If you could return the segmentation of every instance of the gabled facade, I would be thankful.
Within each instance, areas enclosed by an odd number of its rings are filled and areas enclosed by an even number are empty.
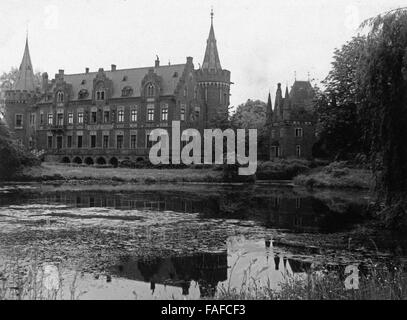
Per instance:
[[[211,25],[203,63],[201,69],[195,69],[192,57],[187,57],[185,63],[173,65],[161,65],[158,56],[153,66],[128,69],[119,69],[112,64],[110,70],[101,69],[91,73],[87,67],[84,73],[67,74],[61,69],[51,81],[46,72],[42,76],[42,87],[36,89],[27,40],[24,54],[17,80],[13,89],[6,92],[6,121],[18,140],[31,150],[43,150],[46,160],[94,164],[104,164],[109,163],[116,165],[119,160],[125,159],[138,160],[147,159],[149,150],[153,143],[148,140],[151,130],[158,128],[166,129],[171,134],[172,120],[179,120],[182,128],[195,128],[201,130],[210,126],[211,121],[219,114],[227,113],[230,93],[230,72],[221,68],[213,26],[213,14],[211,14]]]
[[[270,136],[270,158],[299,158],[312,159],[312,148],[316,141],[315,131],[316,119],[314,112],[314,91],[309,81],[297,81],[296,79],[290,91],[286,87],[284,99],[280,82],[277,87],[274,109],[271,113],[271,98],[269,97],[267,116],[267,124],[269,124]]]

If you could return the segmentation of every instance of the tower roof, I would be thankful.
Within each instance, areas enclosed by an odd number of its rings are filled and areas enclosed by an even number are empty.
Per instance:
[[[34,76],[33,69],[30,56],[28,42],[28,38],[27,36],[26,41],[25,48],[23,58],[19,68],[17,78],[14,84],[14,90],[21,90],[34,91],[35,89]]]
[[[221,70],[221,66],[218,52],[217,48],[215,35],[213,25],[213,9],[211,12],[211,25],[208,39],[207,40],[207,44],[204,59],[202,66],[203,69],[210,69]]]

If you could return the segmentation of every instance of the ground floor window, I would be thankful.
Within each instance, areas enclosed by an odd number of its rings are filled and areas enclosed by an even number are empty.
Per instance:
[[[109,137],[108,135],[104,135],[103,138],[103,148],[107,149],[109,146]]]
[[[116,140],[116,145],[117,149],[122,149],[123,147],[123,135],[117,135]]]
[[[296,155],[297,157],[301,157],[301,147],[302,146],[298,145],[296,147]]]
[[[52,136],[48,136],[48,140],[47,145],[48,145],[48,149],[52,149],[53,145],[53,138]]]
[[[130,144],[130,148],[132,149],[136,149],[137,145],[137,136],[135,135],[131,135]]]
[[[96,135],[91,135],[91,148],[96,148]]]
[[[67,136],[67,148],[72,148],[72,136]]]
[[[62,149],[62,136],[57,136],[57,149]]]
[[[273,157],[279,157],[280,155],[280,147],[276,146],[272,146],[271,149],[271,153]]]
[[[83,144],[83,137],[81,136],[77,136],[77,146],[78,148],[82,148]]]

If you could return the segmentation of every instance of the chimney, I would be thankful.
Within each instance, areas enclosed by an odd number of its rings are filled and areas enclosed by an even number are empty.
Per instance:
[[[193,62],[193,57],[187,57],[187,64],[192,64]]]
[[[45,71],[43,74],[42,72],[42,88],[43,92],[47,92],[48,86],[48,75]]]
[[[115,64],[111,64],[111,71],[116,71],[116,65]]]
[[[89,67],[86,67],[85,70],[86,74],[90,73],[89,72]]]
[[[63,75],[62,76],[64,75],[64,70],[63,69],[59,69],[59,75]]]
[[[155,64],[155,68],[158,68],[160,65],[160,61],[158,55],[156,57]]]

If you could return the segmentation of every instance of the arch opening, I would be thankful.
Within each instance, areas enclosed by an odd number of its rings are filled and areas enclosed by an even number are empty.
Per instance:
[[[72,162],[78,164],[82,164],[82,159],[79,157],[75,157]]]
[[[93,165],[94,163],[93,159],[90,157],[86,157],[84,163],[85,161],[85,164],[89,165]]]

